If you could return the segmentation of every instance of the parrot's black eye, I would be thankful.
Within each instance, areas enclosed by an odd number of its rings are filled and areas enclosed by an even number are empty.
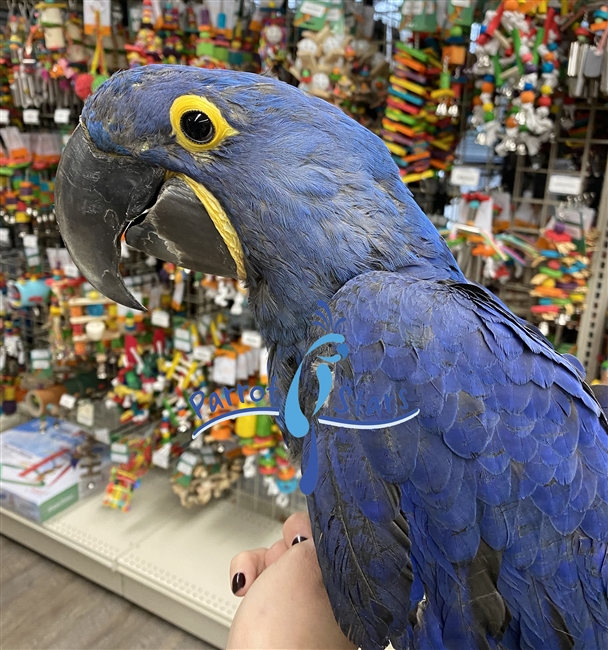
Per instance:
[[[183,133],[188,139],[197,144],[206,144],[213,140],[215,133],[215,128],[212,121],[203,111],[194,110],[184,112],[180,120],[180,126]]]

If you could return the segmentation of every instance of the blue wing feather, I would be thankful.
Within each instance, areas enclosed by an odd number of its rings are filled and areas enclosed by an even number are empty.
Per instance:
[[[320,480],[308,502],[322,569],[335,614],[349,636],[364,649],[381,647],[391,640],[396,648],[462,649],[469,648],[605,650],[608,646],[608,424],[592,391],[583,383],[580,363],[558,354],[536,329],[517,318],[480,286],[410,278],[402,273],[372,272],[352,280],[337,293],[330,306],[334,318],[346,319],[337,330],[346,336],[349,357],[335,367],[333,392],[321,413],[329,414],[343,405],[337,395],[346,388],[366,403],[376,395],[396,405],[399,395],[407,395],[408,409],[420,408],[419,417],[389,429],[373,431],[319,427]],[[356,412],[352,400],[344,417],[354,420],[372,419],[378,413]]]

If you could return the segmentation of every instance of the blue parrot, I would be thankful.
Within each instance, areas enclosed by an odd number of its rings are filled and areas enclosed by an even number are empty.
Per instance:
[[[558,354],[537,329],[514,315],[487,290],[466,280],[442,238],[414,201],[382,141],[329,104],[276,80],[243,73],[168,66],[150,66],[114,74],[88,102],[62,156],[56,183],[57,219],[66,245],[83,274],[100,292],[128,306],[139,307],[118,274],[120,237],[138,249],[192,269],[241,279],[249,289],[249,302],[270,353],[270,373],[283,404],[298,372],[300,409],[311,429],[306,436],[291,436],[282,410],[279,420],[294,457],[301,457],[304,471],[315,464],[318,475],[308,503],[319,562],[333,611],[344,633],[364,650],[381,650],[391,642],[396,649],[607,650],[608,633],[608,399],[585,384],[583,367],[574,357]],[[390,419],[404,402],[419,415],[399,424],[371,430],[365,424]],[[329,329],[337,336],[312,354],[306,354]],[[331,317],[317,323],[317,302],[325,302]],[[337,413],[350,425],[326,422]],[[317,353],[326,359],[321,373]]]

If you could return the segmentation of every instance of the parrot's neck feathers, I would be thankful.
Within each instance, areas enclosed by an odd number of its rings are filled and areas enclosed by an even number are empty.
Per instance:
[[[381,205],[363,206],[360,213],[354,209],[355,201],[348,204],[333,200],[331,208],[314,215],[313,207],[306,206],[306,212],[315,217],[299,220],[295,217],[286,219],[280,226],[285,232],[269,240],[281,242],[281,248],[272,252],[255,248],[247,242],[249,258],[253,263],[248,271],[251,305],[266,343],[287,346],[304,345],[319,300],[329,301],[341,287],[357,276],[370,271],[400,271],[422,279],[449,279],[465,281],[445,241],[416,204],[406,187],[398,180],[397,191],[383,193]]]

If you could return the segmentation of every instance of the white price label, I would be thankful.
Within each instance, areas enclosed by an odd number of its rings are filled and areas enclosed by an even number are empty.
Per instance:
[[[5,244],[10,244],[10,230],[6,228],[0,228],[0,243]]]
[[[38,249],[24,248],[25,256],[26,256],[28,265],[32,267],[40,265],[41,261]]]
[[[157,327],[166,328],[170,327],[170,316],[168,312],[158,309],[152,310],[151,319],[151,324]]]
[[[5,124],[5,125],[10,123],[10,114],[9,110],[5,109],[0,109],[0,124]]]
[[[193,467],[190,465],[182,461],[178,462],[176,469],[177,471],[178,472],[187,476],[191,475],[193,471]]]
[[[66,277],[71,278],[78,278],[80,277],[80,273],[78,269],[73,263],[64,265],[63,270],[65,274]]]
[[[180,460],[181,461],[186,463],[192,466],[194,466],[198,463],[198,459],[197,455],[193,454],[190,452],[186,452],[181,455]]]
[[[118,464],[126,464],[129,462],[129,458],[128,454],[116,453],[113,450],[111,453],[111,462]]]
[[[404,0],[401,11],[402,15],[420,15],[424,14],[425,8],[425,4],[424,0]]]
[[[101,443],[109,445],[110,441],[109,428],[97,428],[94,432],[95,439]]]
[[[94,406],[92,402],[88,401],[89,402],[82,402],[78,404],[77,414],[76,419],[78,423],[84,426],[88,427],[92,427],[94,422]]]
[[[59,405],[70,410],[73,409],[77,401],[75,396],[64,393],[60,398]]]
[[[260,333],[256,331],[250,330],[246,330],[242,332],[241,342],[245,345],[247,345],[253,348],[262,348],[263,341]]]
[[[454,185],[472,187],[476,189],[479,185],[481,173],[479,168],[459,166],[452,169],[450,182]]]
[[[112,452],[121,453],[127,453],[128,451],[128,445],[123,443],[113,443],[111,447]]]
[[[32,360],[41,360],[39,359],[49,360],[51,356],[50,350],[46,349],[34,349],[30,352]]]
[[[48,359],[38,359],[32,361],[32,369],[37,370],[45,370],[50,368],[50,363]]]
[[[203,364],[207,364],[211,362],[214,358],[215,348],[212,346],[196,346],[193,351],[193,355],[194,359],[203,363]]]
[[[25,248],[37,251],[39,249],[38,240],[38,236],[31,234],[25,234],[23,240],[23,244]]]
[[[234,386],[236,383],[236,359],[231,357],[222,355],[223,356],[216,356],[214,360],[212,375],[213,381],[219,384],[227,386]]]
[[[471,4],[471,0],[452,0],[452,4],[454,7],[469,8]]]
[[[550,192],[562,195],[573,196],[580,196],[582,192],[582,181],[581,177],[571,176],[560,174],[555,174],[550,176],[549,183],[549,192]]]
[[[321,4],[316,3],[309,0],[305,0],[302,4],[300,8],[300,12],[305,15],[309,15],[316,18],[320,18],[326,14],[327,7]]]
[[[175,349],[189,354],[192,350],[192,346],[190,341],[180,340],[182,339],[177,339],[174,341],[174,345]]]
[[[70,120],[70,109],[64,108],[56,108],[54,114],[54,122],[57,124],[69,124]]]
[[[33,125],[39,125],[39,111],[36,109],[23,109],[23,120],[24,124]]]
[[[175,339],[176,338],[182,340],[186,340],[190,341],[191,335],[191,334],[190,330],[183,328],[176,328],[174,332]]]

